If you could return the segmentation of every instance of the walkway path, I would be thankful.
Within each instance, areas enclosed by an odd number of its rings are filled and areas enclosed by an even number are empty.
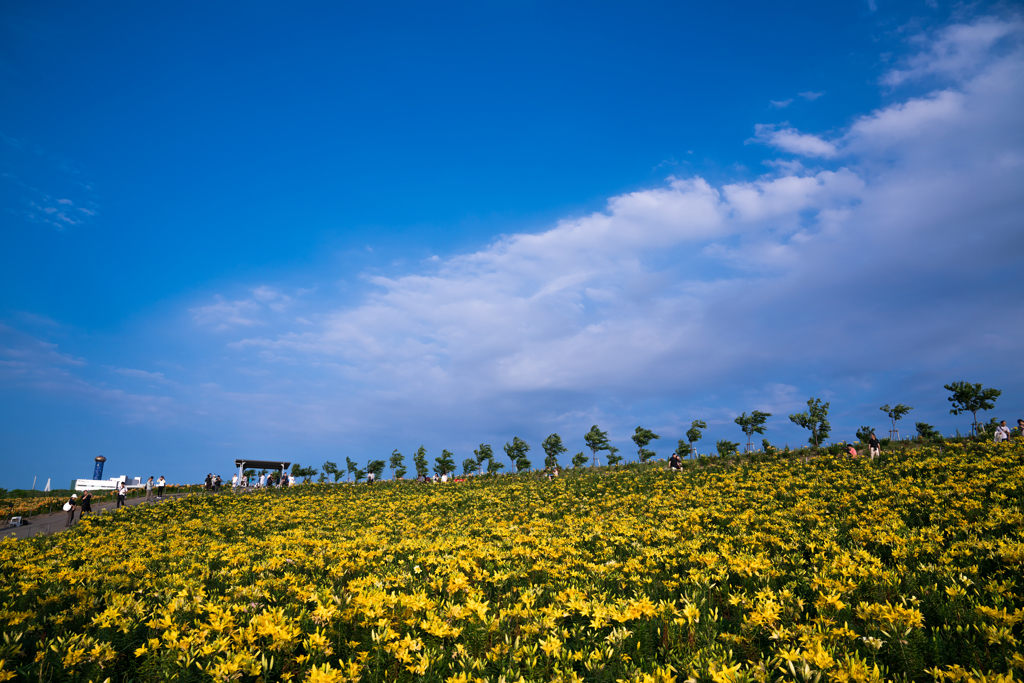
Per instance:
[[[0,529],[0,539],[12,536],[20,539],[38,535],[45,535],[64,531],[68,513],[61,511],[53,513],[32,516],[27,524],[16,528]],[[93,515],[109,514],[114,511],[115,501],[92,504]],[[126,501],[126,506],[133,506],[147,503],[144,496],[131,498]],[[187,495],[186,493],[164,495],[164,501]],[[77,525],[80,515],[80,510],[76,510],[75,522]]]

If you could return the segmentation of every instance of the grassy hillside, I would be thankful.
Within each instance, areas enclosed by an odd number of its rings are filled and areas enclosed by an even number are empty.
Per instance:
[[[1024,671],[1022,648],[1024,445],[939,444],[877,462],[823,456],[808,463],[781,455],[754,462],[736,459],[674,473],[655,467],[595,471],[551,481],[507,476],[461,484],[304,485],[285,491],[189,498],[155,507],[128,509],[52,537],[0,543],[1,680],[13,676],[27,680],[461,681],[476,680],[776,680],[825,681],[1001,679]]]

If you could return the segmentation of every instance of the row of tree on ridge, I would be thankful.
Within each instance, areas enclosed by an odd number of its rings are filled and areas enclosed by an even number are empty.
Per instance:
[[[395,449],[386,463],[383,459],[370,460],[364,469],[347,457],[344,469],[330,461],[324,463],[321,470],[296,464],[292,467],[291,476],[308,480],[319,474],[321,482],[327,481],[328,474],[337,482],[348,475],[357,482],[371,473],[378,479],[389,465],[395,478],[402,479],[408,472],[404,455]],[[951,414],[971,413],[973,417],[970,434],[975,435],[991,432],[997,423],[995,418],[988,425],[978,422],[977,412],[992,409],[1002,391],[966,382],[954,382],[943,387],[950,392]],[[788,416],[790,421],[811,432],[807,442],[816,449],[832,434],[828,418],[830,404],[812,396],[807,402],[808,410]],[[580,451],[571,457],[573,468],[600,464],[599,453],[607,453],[605,460],[608,465],[615,465],[623,461],[620,449],[610,443],[607,432],[595,425],[582,437],[591,454]],[[497,460],[490,444],[481,444],[462,464],[463,474],[496,474],[505,470],[505,464]],[[734,420],[746,437],[746,450],[752,450],[754,434],[764,435],[768,418],[772,417],[771,413],[755,410],[749,415],[745,412]],[[532,447],[517,435],[502,448],[510,461],[513,473],[528,471],[533,467],[528,455]],[[647,447],[662,437],[651,430],[638,426],[631,438],[637,448],[637,457],[640,463],[646,462],[657,454]],[[703,420],[694,420],[683,439],[678,440],[675,452],[684,458],[696,453],[694,444],[702,439],[706,424]],[[559,466],[559,457],[568,452],[560,436],[554,432],[542,442],[545,468],[550,470]],[[899,438],[898,423],[914,409],[901,403],[893,406],[887,404],[879,407],[891,421],[890,438]],[[455,455],[446,449],[435,459],[433,470],[439,476],[454,474],[456,469]],[[430,468],[425,447],[421,445],[412,457],[417,477],[428,477]],[[915,426],[919,439],[941,439],[941,434],[930,424],[918,421]],[[722,456],[738,452],[740,443],[720,439],[716,444],[716,451]],[[859,441],[866,443],[875,430],[869,426],[861,426],[856,434]],[[762,449],[770,452],[774,448],[766,439],[762,439]]]

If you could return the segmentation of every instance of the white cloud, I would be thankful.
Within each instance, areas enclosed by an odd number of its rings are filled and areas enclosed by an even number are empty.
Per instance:
[[[824,92],[807,91],[798,93],[798,96],[810,101],[814,101],[824,95]]]
[[[78,400],[97,410],[115,413],[122,423],[157,423],[166,424],[175,420],[180,408],[171,397],[134,393],[81,378],[80,373],[87,370],[87,363],[81,359],[60,351],[58,345],[38,339],[0,323],[0,385],[9,390],[18,388],[65,399]],[[131,375],[143,371],[128,371],[119,374]],[[160,373],[144,373],[150,375]]]
[[[770,105],[775,108],[785,108],[792,104],[793,100],[792,98],[780,101],[770,100]]]
[[[115,367],[110,369],[121,375],[154,383],[170,386],[179,386],[176,382],[165,377],[164,373],[158,372],[151,372],[138,369],[126,368],[117,368]]]
[[[228,301],[218,294],[214,303],[190,309],[194,319],[198,324],[210,326],[220,330],[225,330],[231,327],[240,326],[250,326],[262,323],[255,316],[262,309],[257,302],[251,299]]]
[[[778,148],[784,151],[810,157],[830,158],[836,156],[838,152],[834,143],[825,140],[815,135],[801,133],[795,129],[788,127],[779,128],[773,124],[756,124],[755,129],[755,137],[750,140]]]
[[[1018,16],[1008,20],[987,15],[969,23],[955,24],[941,29],[935,38],[930,40],[922,35],[916,39],[925,45],[923,50],[907,59],[901,68],[891,70],[883,76],[882,83],[891,86],[897,86],[907,81],[932,76],[961,80],[975,75],[977,71],[992,59],[993,48],[1005,41],[1019,41],[1024,33],[1024,22]]]

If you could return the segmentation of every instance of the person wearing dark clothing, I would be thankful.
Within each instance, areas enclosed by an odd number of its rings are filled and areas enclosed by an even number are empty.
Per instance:
[[[118,482],[116,492],[116,501],[115,510],[125,505],[125,502],[127,491],[125,484],[122,482]]]
[[[66,523],[66,528],[71,526],[74,524],[75,510],[77,503],[77,495],[73,494],[69,499],[65,505],[68,515]]]
[[[870,455],[872,460],[880,455],[880,442],[874,433],[872,432],[869,439],[869,445]]]
[[[91,501],[92,495],[90,490],[84,491],[80,501],[80,505],[81,509],[80,518],[86,514],[91,514]]]
[[[670,470],[681,470],[681,461],[678,455],[675,451],[670,457],[668,462]]]

